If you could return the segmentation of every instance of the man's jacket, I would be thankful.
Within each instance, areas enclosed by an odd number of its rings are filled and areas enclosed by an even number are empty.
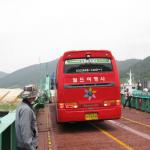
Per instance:
[[[36,117],[32,109],[28,103],[23,102],[17,107],[16,112],[16,119],[15,123],[16,133],[17,147],[22,148],[24,148],[28,150],[35,150],[37,146],[37,130]]]

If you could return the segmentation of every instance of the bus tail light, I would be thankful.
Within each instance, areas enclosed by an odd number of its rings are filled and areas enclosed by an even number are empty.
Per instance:
[[[117,106],[121,104],[121,101],[120,100],[116,100],[116,104]]]
[[[76,103],[65,103],[65,108],[68,108],[66,109],[71,108],[71,109],[74,108],[78,108],[78,104]]]
[[[115,106],[118,105],[116,106],[120,105],[120,100],[108,100],[104,101],[104,106]]]
[[[64,103],[58,103],[58,108],[60,109],[64,109],[65,107]]]
[[[75,108],[73,109],[78,108],[78,104],[76,103],[58,103],[58,108],[61,109],[66,109],[64,108],[70,109]]]

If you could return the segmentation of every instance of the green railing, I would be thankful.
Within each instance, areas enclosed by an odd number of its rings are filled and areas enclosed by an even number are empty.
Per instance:
[[[9,113],[8,114],[1,118],[0,119],[0,150],[16,150],[16,144],[15,129],[15,111]]]
[[[142,93],[140,94],[134,93],[131,98],[131,107],[142,111],[149,112],[150,112],[150,95],[146,95]],[[125,102],[125,95],[123,94],[121,94],[121,102],[123,106]],[[129,106],[129,102],[128,101],[127,106]]]
[[[4,116],[5,117],[0,118],[0,150],[16,150],[16,142],[15,125],[15,111],[13,111]],[[45,104],[51,102],[51,95],[50,90],[51,86],[50,81],[50,76],[48,75],[46,75],[46,77],[43,81],[40,87],[39,87],[41,91],[40,95],[38,97],[35,102],[34,101],[33,107],[35,110],[36,113],[38,109],[43,108]]]
[[[43,108],[45,104],[51,102],[51,95],[50,90],[51,86],[50,81],[50,76],[48,75],[47,74],[45,80],[42,81],[40,86],[39,87],[39,88],[41,92],[38,94],[40,94],[36,100],[34,101],[33,108],[37,109],[42,108]]]
[[[148,100],[150,97],[150,92],[146,92],[139,90],[133,90],[132,95],[135,97],[147,98]]]

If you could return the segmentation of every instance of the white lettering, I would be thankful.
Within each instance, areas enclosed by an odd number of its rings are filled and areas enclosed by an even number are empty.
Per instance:
[[[91,77],[87,77],[87,79],[86,80],[91,82],[92,80],[92,78]]]
[[[73,83],[77,83],[78,82],[77,78],[73,78]]]
[[[105,81],[106,79],[103,75],[101,78],[100,76],[100,81]]]
[[[84,82],[84,78],[82,77],[80,77],[79,80],[79,82],[83,83]]]
[[[98,77],[93,77],[94,81],[97,82],[99,81]]]

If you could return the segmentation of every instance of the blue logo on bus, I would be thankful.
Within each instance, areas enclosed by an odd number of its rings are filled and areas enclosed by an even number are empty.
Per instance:
[[[92,98],[96,98],[95,93],[97,92],[90,87],[87,91],[87,89],[85,89],[85,93],[84,97],[87,98],[88,98],[89,102]]]

